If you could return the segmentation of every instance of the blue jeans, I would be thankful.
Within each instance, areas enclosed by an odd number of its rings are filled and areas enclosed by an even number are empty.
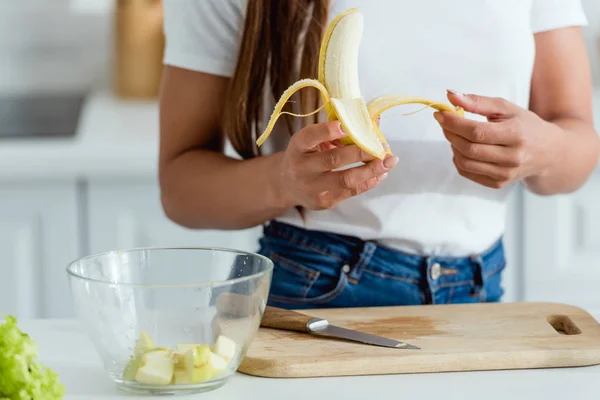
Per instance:
[[[504,292],[501,285],[501,275],[506,263],[502,239],[484,253],[462,258],[417,256],[386,247],[374,242],[361,240],[353,237],[318,231],[311,231],[275,221],[264,226],[264,234],[260,241],[259,253],[274,260],[274,269],[268,304],[276,307],[300,309],[319,308],[388,306],[488,302],[499,302]]]

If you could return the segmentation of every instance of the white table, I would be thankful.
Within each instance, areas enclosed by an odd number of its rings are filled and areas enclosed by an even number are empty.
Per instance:
[[[533,370],[468,372],[331,378],[304,379],[264,379],[237,374],[223,387],[214,391],[192,396],[175,396],[182,399],[189,398],[211,400],[234,400],[257,399],[263,400],[350,399],[372,400],[387,399],[443,400],[452,399],[471,399],[484,400],[507,399],[547,400],[556,399],[600,399],[600,366],[589,367]],[[40,360],[46,363],[59,373],[67,392],[64,400],[103,399],[156,399],[157,397],[132,396],[117,389],[104,372],[98,356],[77,322],[70,320],[19,320],[19,326],[37,341],[40,351]],[[600,311],[592,314],[600,321]]]

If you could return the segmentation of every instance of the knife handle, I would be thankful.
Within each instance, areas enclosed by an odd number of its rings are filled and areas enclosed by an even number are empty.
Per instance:
[[[301,313],[270,306],[266,306],[261,322],[261,327],[304,332],[310,332],[308,324],[317,319]]]

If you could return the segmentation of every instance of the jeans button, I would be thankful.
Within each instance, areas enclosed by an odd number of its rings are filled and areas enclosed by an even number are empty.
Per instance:
[[[433,280],[437,280],[441,275],[441,265],[438,263],[434,263],[431,268],[430,273],[431,277]]]

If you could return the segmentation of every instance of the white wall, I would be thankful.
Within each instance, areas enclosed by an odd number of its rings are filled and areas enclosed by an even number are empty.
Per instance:
[[[68,90],[84,88],[103,81],[106,75],[111,42],[111,19],[106,11],[99,13],[76,13],[73,0],[0,0],[0,91],[34,90]]]
[[[116,0],[0,0],[0,91],[39,88],[65,90],[103,84],[106,80],[109,73],[112,38],[112,28],[111,9]],[[591,25],[585,28],[584,32],[590,53],[590,61],[593,71],[595,83],[600,87],[600,57],[598,36],[600,38],[600,0],[582,0]]]
[[[589,21],[589,25],[583,31],[586,41],[589,53],[590,61],[595,85],[600,86],[600,8],[600,0],[582,0],[583,5]]]

